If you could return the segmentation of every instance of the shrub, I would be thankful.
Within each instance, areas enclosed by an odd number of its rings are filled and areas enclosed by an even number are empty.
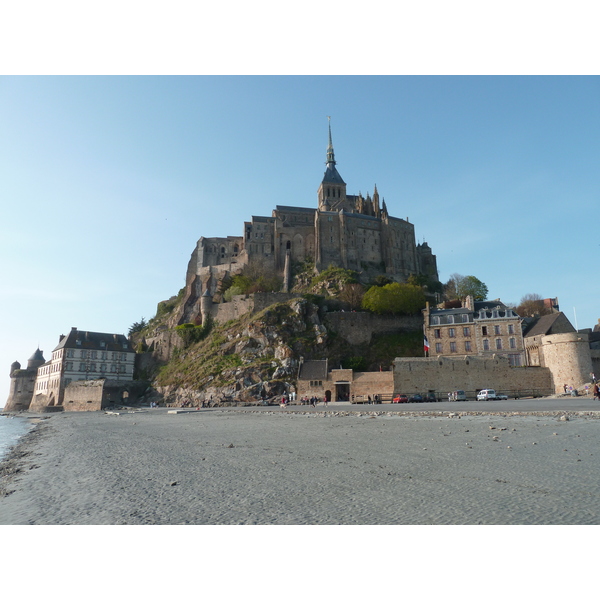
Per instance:
[[[416,314],[425,307],[426,302],[424,293],[421,287],[408,284],[392,283],[382,287],[374,286],[369,289],[364,295],[362,303],[362,307],[377,314]]]

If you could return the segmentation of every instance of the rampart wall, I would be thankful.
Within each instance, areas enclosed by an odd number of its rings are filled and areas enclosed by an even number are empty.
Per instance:
[[[423,358],[396,358],[394,362],[394,392],[407,394],[433,392],[443,399],[450,391],[465,390],[472,400],[479,389],[490,388],[510,395],[549,395],[555,392],[550,369],[541,367],[511,367],[507,358],[497,356],[489,357],[470,356],[461,358],[449,357]]]
[[[593,371],[591,352],[589,346],[589,336],[584,333],[571,332],[546,336],[541,338],[543,354],[543,365],[552,371],[554,388],[556,392],[562,392],[564,384],[578,388],[590,382],[590,375]]]
[[[421,331],[423,326],[423,315],[401,316],[394,316],[376,315],[365,312],[332,312],[326,314],[324,318],[324,324],[351,344],[356,345],[366,343],[370,343],[374,334]]]

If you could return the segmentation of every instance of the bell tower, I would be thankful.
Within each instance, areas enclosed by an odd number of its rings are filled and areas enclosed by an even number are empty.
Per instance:
[[[329,140],[326,158],[326,170],[322,181],[318,191],[318,207],[320,211],[328,211],[337,210],[335,205],[342,205],[346,198],[346,184],[337,171],[331,134],[330,117],[328,117],[329,125]]]

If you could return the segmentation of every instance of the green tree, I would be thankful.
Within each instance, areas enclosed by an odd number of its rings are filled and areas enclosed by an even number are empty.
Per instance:
[[[128,331],[128,335],[131,335],[144,329],[147,325],[147,323],[144,317],[143,316],[139,322],[137,322],[133,323],[130,327]]]
[[[382,287],[374,286],[369,289],[364,295],[362,303],[362,307],[377,314],[416,314],[425,307],[426,302],[424,293],[421,287],[408,284],[392,283]]]
[[[486,285],[476,277],[471,275],[464,276],[454,272],[444,287],[444,290],[447,300],[453,300],[458,299],[463,300],[470,295],[477,301],[481,301],[486,299],[488,294],[488,289]]]

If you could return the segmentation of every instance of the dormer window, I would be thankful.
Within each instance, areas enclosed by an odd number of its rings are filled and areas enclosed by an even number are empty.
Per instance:
[[[81,346],[81,342],[82,343],[80,339],[77,339],[76,341],[76,345],[79,346]]]
[[[103,348],[105,347],[105,342],[106,341],[102,340],[100,342],[100,347]]]

